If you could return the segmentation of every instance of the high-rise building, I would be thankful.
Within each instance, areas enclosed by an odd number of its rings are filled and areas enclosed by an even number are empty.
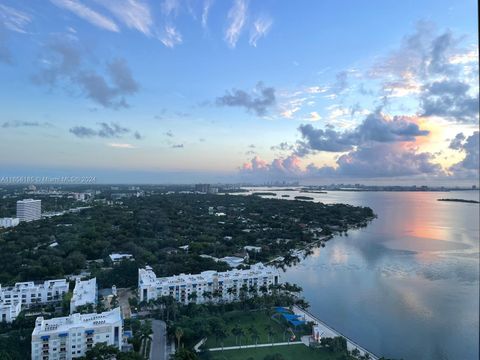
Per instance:
[[[32,333],[31,348],[31,360],[71,360],[82,356],[97,343],[103,343],[114,346],[120,350],[122,345],[123,325],[120,308],[119,307],[112,310],[97,314],[96,313],[84,314],[75,313],[67,317],[63,317],[48,319],[41,317],[37,317],[34,329]]]
[[[95,305],[97,301],[97,289],[96,278],[91,279],[83,281],[77,278],[70,303],[70,314],[74,313],[79,306],[83,306],[91,304]]]
[[[270,285],[279,285],[279,272],[276,268],[259,263],[246,270],[232,270],[224,272],[209,271],[205,271],[199,274],[182,274],[169,277],[157,278],[151,267],[147,267],[144,269],[139,269],[139,293],[140,301],[148,301],[163,296],[171,296],[177,301],[185,304],[192,303],[204,303],[210,301],[214,302],[225,301],[233,301],[239,299],[241,292],[244,291],[247,297],[252,296],[252,288],[259,293],[264,291],[270,294]]]
[[[37,220],[41,219],[41,200],[27,199],[17,201],[16,216],[22,221],[30,221]]]

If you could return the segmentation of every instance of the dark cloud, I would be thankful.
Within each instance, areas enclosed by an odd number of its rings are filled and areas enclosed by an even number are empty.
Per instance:
[[[479,154],[480,148],[479,131],[475,131],[470,137],[465,137],[463,133],[459,133],[451,143],[450,148],[463,152],[465,155],[464,159],[456,164],[452,165],[449,169],[455,177],[474,178],[478,179],[480,166]]]
[[[135,94],[139,89],[139,85],[134,79],[130,70],[125,60],[121,59],[116,59],[107,63],[104,69],[105,75],[97,71],[88,66],[87,61],[88,53],[80,47],[80,44],[70,38],[55,38],[44,46],[43,53],[41,58],[46,65],[42,69],[32,76],[32,80],[35,84],[53,87],[61,85],[67,85],[68,90],[72,93],[79,92],[88,98],[105,107],[116,109],[129,106],[124,97]]]
[[[269,148],[273,151],[292,151],[294,148],[294,146],[289,144],[286,142],[281,142],[280,144],[272,146]]]
[[[184,148],[184,144],[175,144],[170,147],[174,148]]]
[[[100,128],[95,129],[82,126],[78,126],[72,127],[69,131],[76,136],[82,138],[90,138],[94,137],[107,138],[119,138],[131,133],[132,133],[132,130],[115,123],[107,123],[103,122],[98,124]],[[138,140],[142,139],[141,134],[136,130],[133,134],[134,138]]]
[[[332,87],[332,91],[337,94],[342,92],[347,89],[348,85],[348,72],[346,71],[341,71],[336,74],[336,78],[335,82]]]
[[[48,127],[52,126],[50,123],[46,122],[41,123],[36,121],[31,122],[27,121],[6,121],[8,122],[4,122],[1,126],[3,128],[9,128],[30,127]]]
[[[316,129],[310,124],[300,125],[299,130],[303,139],[298,142],[296,151],[297,155],[302,156],[316,151],[339,152],[343,152],[352,150],[354,146],[358,146],[370,142],[378,142],[382,143],[395,142],[414,141],[416,137],[429,135],[429,131],[421,130],[417,124],[407,117],[398,116],[394,116],[392,120],[388,120],[381,112],[377,111],[367,116],[354,130],[341,132],[331,127],[324,129]]]
[[[174,135],[172,131],[170,130],[169,130],[163,134],[165,134],[165,135],[169,137],[173,137]]]
[[[262,116],[266,114],[269,107],[275,104],[276,99],[275,96],[275,89],[272,87],[265,87],[263,82],[257,83],[254,93],[250,94],[243,90],[233,89],[230,93],[229,91],[223,96],[216,99],[216,106],[243,107],[249,112],[253,112],[258,116]]]
[[[460,122],[473,123],[478,122],[479,116],[479,95],[477,90],[476,95],[470,95],[470,85],[457,80],[444,80],[430,83],[424,86],[421,98],[422,116],[436,116],[448,118]]]

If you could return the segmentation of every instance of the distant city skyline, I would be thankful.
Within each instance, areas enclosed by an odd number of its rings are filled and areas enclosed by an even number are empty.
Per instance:
[[[39,2],[0,0],[0,97],[0,176],[94,176],[99,183],[216,183],[298,181],[304,184],[342,183],[442,185],[479,185],[479,150],[478,25],[476,1],[350,1],[168,0],[160,1],[122,0],[54,0]]]

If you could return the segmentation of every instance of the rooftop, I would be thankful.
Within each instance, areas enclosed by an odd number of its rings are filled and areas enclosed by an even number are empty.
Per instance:
[[[45,320],[42,316],[36,319],[36,325],[33,331],[32,336],[41,334],[47,332],[66,332],[73,327],[79,327],[90,328],[102,325],[114,324],[117,322],[122,320],[121,316],[120,307],[115,308],[115,309],[98,314],[94,313],[86,314],[82,314],[76,313],[66,317],[59,317]]]

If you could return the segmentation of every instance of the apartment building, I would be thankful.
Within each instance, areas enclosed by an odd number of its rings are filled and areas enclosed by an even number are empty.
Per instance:
[[[55,302],[56,301],[61,301],[63,297],[68,291],[68,282],[64,279],[57,279],[55,280],[47,280],[42,283],[26,282],[19,282],[14,285],[15,286],[5,287],[0,286],[0,303],[7,305],[14,304],[18,302],[23,306],[28,306],[32,304]]]
[[[0,323],[3,322],[10,323],[14,321],[17,317],[21,311],[21,303],[19,302],[18,301],[12,304],[4,304],[4,303],[0,301]]]
[[[19,222],[26,221],[32,221],[41,219],[41,200],[27,199],[17,201],[16,208],[16,217],[21,221]]]
[[[143,269],[139,269],[139,293],[140,301],[148,301],[163,296],[171,296],[179,302],[186,304],[192,302],[199,303],[225,301],[233,301],[239,299],[241,292],[245,290],[245,296],[252,296],[252,288],[260,293],[264,289],[269,292],[270,285],[279,285],[279,272],[276,268],[259,263],[251,266],[249,270],[240,270],[236,269],[224,272],[206,271],[199,274],[182,274],[169,277],[157,278],[151,267],[147,267]]]
[[[96,282],[96,278],[89,279],[83,281],[77,278],[70,303],[70,314],[74,313],[79,306],[84,306],[90,304],[95,305],[97,302],[98,291]]]
[[[32,333],[31,349],[31,360],[71,360],[82,356],[97,343],[104,343],[115,346],[120,350],[122,345],[123,323],[119,307],[112,310],[101,313],[81,314],[77,313],[64,317],[45,319],[39,316],[36,320],[35,327]]]

